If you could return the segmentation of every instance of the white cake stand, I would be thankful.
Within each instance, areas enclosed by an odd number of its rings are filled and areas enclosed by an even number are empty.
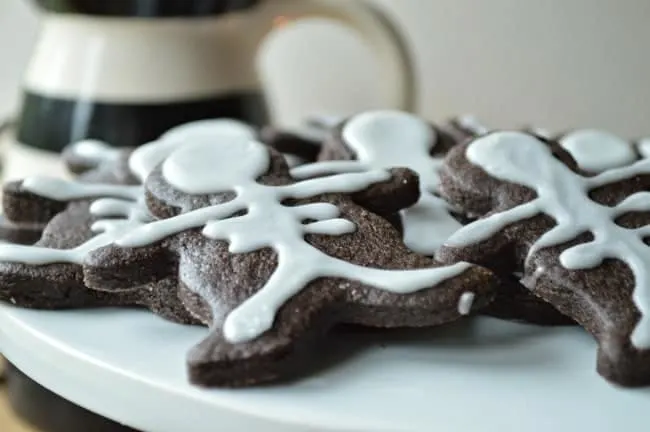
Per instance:
[[[190,386],[185,378],[184,355],[187,349],[202,337],[206,329],[171,324],[143,311],[107,310],[52,312],[23,310],[0,305],[0,349],[7,358],[37,382],[69,400],[99,414],[146,432],[283,431],[411,431],[490,432],[516,431],[539,432],[587,431],[591,432],[648,431],[650,423],[646,416],[650,405],[650,390],[625,390],[614,388],[598,377],[594,371],[595,343],[579,329],[543,329],[484,318],[424,333],[390,332],[388,337],[376,332],[332,337],[323,348],[342,357],[329,368],[295,384],[243,390],[205,390]]]

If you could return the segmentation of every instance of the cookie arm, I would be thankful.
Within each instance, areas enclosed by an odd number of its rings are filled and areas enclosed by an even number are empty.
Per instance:
[[[387,181],[373,184],[364,190],[351,195],[352,199],[358,204],[377,214],[384,216],[392,215],[403,209],[411,206],[417,202],[420,196],[419,183],[419,178],[415,172],[406,168],[394,168],[390,170],[391,174],[391,178]]]
[[[481,232],[481,228],[490,230],[490,215],[498,219],[499,213],[495,212],[483,218],[463,227],[448,239],[442,247],[435,254],[436,259],[446,264],[452,264],[460,262],[468,262],[488,268],[499,274],[510,274],[517,271],[522,271],[517,266],[519,259],[518,253],[521,242],[526,240],[526,235],[517,231],[518,225],[508,225],[500,229],[496,229],[490,236],[478,235],[476,241],[468,241],[472,233]],[[551,223],[553,222],[544,216],[539,216],[534,220],[540,223]]]
[[[26,191],[21,188],[22,182],[20,181],[6,183],[3,187],[3,213],[8,220],[15,223],[46,224],[55,216],[66,208],[67,203],[46,198]]]
[[[89,254],[84,263],[84,278],[86,285],[90,288],[105,291],[126,291],[134,289],[142,285],[158,282],[172,276],[176,276],[178,267],[176,254],[169,250],[163,241],[152,245],[135,248],[125,248],[114,245],[110,245],[97,249]]]
[[[320,142],[316,140],[303,137],[289,131],[282,130],[275,127],[267,126],[260,131],[260,138],[263,143],[280,152],[296,156],[304,159],[308,161],[315,161],[318,157],[321,147]]]

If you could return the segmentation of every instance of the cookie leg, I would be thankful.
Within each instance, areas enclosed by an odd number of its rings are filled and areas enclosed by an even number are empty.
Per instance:
[[[545,272],[538,273],[538,277],[530,276],[524,279],[525,284],[533,288],[535,294],[552,304],[562,313],[573,319],[595,337],[598,343],[597,370],[604,378],[615,384],[627,387],[650,386],[650,349],[634,345],[632,336],[639,323],[641,316],[632,299],[631,284],[621,288],[620,280],[632,280],[631,273],[624,264],[614,261],[609,261],[594,269],[572,272],[561,267],[548,268]],[[553,253],[552,248],[548,253]]]

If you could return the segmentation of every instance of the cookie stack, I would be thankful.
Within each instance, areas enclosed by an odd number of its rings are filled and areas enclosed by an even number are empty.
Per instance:
[[[210,333],[187,353],[188,378],[196,385],[230,387],[281,381],[304,374],[319,355],[321,335],[337,323],[383,328],[436,326],[478,313],[542,324],[580,324],[599,341],[598,370],[606,379],[625,386],[650,384],[650,283],[646,276],[650,255],[645,239],[650,237],[650,194],[650,159],[643,159],[643,147],[599,131],[578,131],[555,139],[540,131],[492,132],[468,116],[439,127],[401,111],[364,112],[346,119],[313,121],[309,131],[258,130],[232,120],[213,120],[186,124],[135,150],[116,150],[93,140],[74,144],[63,155],[71,171],[79,175],[74,182],[35,177],[4,185],[5,229],[20,232],[25,226],[43,233],[34,245],[0,245],[0,299],[23,307],[51,309],[110,306],[141,307],[173,322],[208,326]]]

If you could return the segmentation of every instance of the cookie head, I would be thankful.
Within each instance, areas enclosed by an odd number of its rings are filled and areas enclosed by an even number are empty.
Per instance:
[[[591,129],[584,129],[571,132],[563,136],[559,141],[560,145],[569,152],[581,169],[588,173],[599,173],[609,169],[618,168],[632,163],[637,159],[637,155],[633,145],[620,137],[609,132]]]
[[[221,139],[232,139],[237,141],[254,139],[257,134],[254,128],[240,121],[228,119],[216,119],[214,120],[206,120],[188,123],[171,129],[157,140],[143,145],[133,152],[129,160],[129,166],[132,172],[143,182],[155,167],[159,165],[172,151],[186,144],[197,141],[217,141]]]
[[[255,141],[238,137],[228,140],[216,140],[207,144],[199,140],[186,145],[171,154],[162,164],[162,173],[169,184],[180,191],[192,194],[205,194],[231,190],[233,186],[241,184],[248,179],[256,179],[267,172],[270,164],[270,158],[268,150]]]

